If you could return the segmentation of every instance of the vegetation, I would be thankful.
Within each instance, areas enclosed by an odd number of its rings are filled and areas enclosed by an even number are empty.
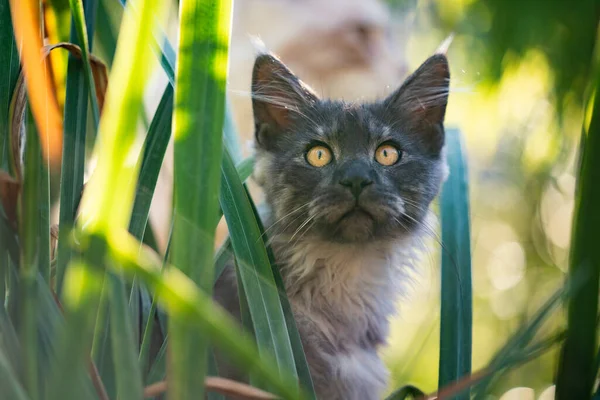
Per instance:
[[[159,28],[167,2],[159,0],[120,2],[116,0],[58,1],[0,0],[0,145],[0,367],[0,397],[10,399],[135,399],[160,396],[165,391],[175,399],[198,398],[223,399],[222,394],[235,394],[242,398],[315,398],[308,369],[291,310],[253,202],[245,186],[253,160],[241,160],[235,146],[236,132],[225,120],[225,93],[232,0],[180,0],[178,48],[174,50]],[[557,399],[592,398],[599,367],[596,343],[600,262],[596,238],[600,236],[600,102],[594,95],[600,88],[600,71],[593,51],[599,8],[585,2],[574,11],[557,6],[539,16],[541,21],[581,21],[581,27],[552,52],[558,116],[568,107],[571,92],[579,103],[589,103],[583,128],[568,279],[536,310],[526,317],[484,368],[472,372],[473,320],[472,261],[468,172],[461,131],[449,128],[447,154],[451,172],[441,195],[441,318],[438,396],[442,398],[483,398],[506,372],[561,346],[556,378]],[[172,134],[175,145],[174,213],[172,235],[166,254],[160,254],[153,245],[148,215],[160,167]],[[542,37],[549,24],[532,25],[533,35],[517,30],[503,37],[509,16],[536,14],[530,1],[521,13],[506,9],[508,2],[481,0],[463,12],[467,15],[486,9],[493,17],[489,28],[490,58],[498,48],[526,49]],[[234,255],[244,314],[244,330],[210,300],[212,287],[229,255]],[[157,60],[170,81],[148,126],[144,127],[143,94]],[[249,375],[250,386],[216,379],[213,348],[222,349]],[[118,34],[109,24],[96,24],[96,16],[122,6],[126,7]],[[214,254],[215,229],[223,216],[231,235]],[[563,304],[569,309],[566,326],[543,329]],[[421,389],[407,385],[393,392],[390,400],[423,396]],[[53,204],[60,204],[58,227],[50,226],[50,211]],[[461,22],[439,12],[439,23],[460,27]],[[107,64],[94,56],[94,40],[99,40]],[[96,163],[90,179],[84,184],[84,172],[91,161]],[[145,130],[143,148],[136,144],[137,129]]]

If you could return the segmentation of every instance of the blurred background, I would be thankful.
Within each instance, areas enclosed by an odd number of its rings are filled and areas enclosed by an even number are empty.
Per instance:
[[[563,281],[567,265],[575,183],[574,171],[599,18],[599,4],[593,0],[566,1],[456,0],[235,0],[228,94],[244,155],[252,154],[252,117],[249,89],[254,53],[251,36],[256,36],[322,96],[356,101],[383,97],[397,87],[410,72],[435,51],[451,33],[455,36],[448,52],[452,77],[446,127],[461,130],[469,157],[470,177],[474,299],[473,370],[481,369],[507,339]],[[381,352],[391,372],[390,389],[410,383],[427,392],[436,390],[439,344],[439,266],[440,244],[432,238],[417,270],[410,296],[399,303],[399,313],[393,322],[390,343]],[[555,350],[506,374],[494,384],[490,398],[547,399],[557,357]],[[170,187],[172,183],[172,150],[166,157],[151,215],[159,246],[165,244],[170,220]],[[148,109],[155,107],[166,81],[159,72],[149,96]],[[562,326],[564,315],[558,312],[543,330],[550,333]],[[176,5],[173,1],[170,24],[165,28],[175,44]],[[515,391],[516,386],[530,389]]]

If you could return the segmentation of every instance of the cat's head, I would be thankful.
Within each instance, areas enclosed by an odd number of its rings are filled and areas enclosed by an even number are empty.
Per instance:
[[[354,104],[320,99],[274,56],[265,54],[256,58],[252,82],[252,91],[257,153],[255,177],[263,189],[274,214],[271,235],[280,235],[290,240],[313,238],[337,242],[362,242],[399,237],[415,231],[422,225],[430,203],[439,191],[445,167],[443,158],[444,134],[443,123],[448,96],[449,70],[446,56],[438,54],[430,57],[393,93],[383,101],[366,104]]]

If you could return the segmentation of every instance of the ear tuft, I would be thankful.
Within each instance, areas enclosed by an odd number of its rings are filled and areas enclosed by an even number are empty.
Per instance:
[[[266,132],[270,135],[281,133],[289,128],[293,114],[302,115],[302,110],[313,105],[318,99],[315,93],[295,76],[281,61],[271,54],[259,54],[254,65],[252,80],[252,98],[257,140],[259,146],[267,145],[262,138]]]
[[[428,59],[410,76],[406,80],[400,88],[386,99],[385,103],[388,110],[395,114],[394,118],[401,118],[407,122],[410,129],[421,135],[423,140],[433,152],[439,153],[444,144],[444,134],[443,125],[448,98],[450,77],[448,61],[444,54],[435,54]]]

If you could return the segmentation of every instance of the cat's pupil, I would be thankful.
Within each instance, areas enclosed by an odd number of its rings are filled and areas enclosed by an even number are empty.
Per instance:
[[[387,158],[388,156],[388,151],[387,150],[383,150],[383,156]]]
[[[321,159],[323,154],[324,153],[320,150],[318,150],[317,155],[318,159]]]

